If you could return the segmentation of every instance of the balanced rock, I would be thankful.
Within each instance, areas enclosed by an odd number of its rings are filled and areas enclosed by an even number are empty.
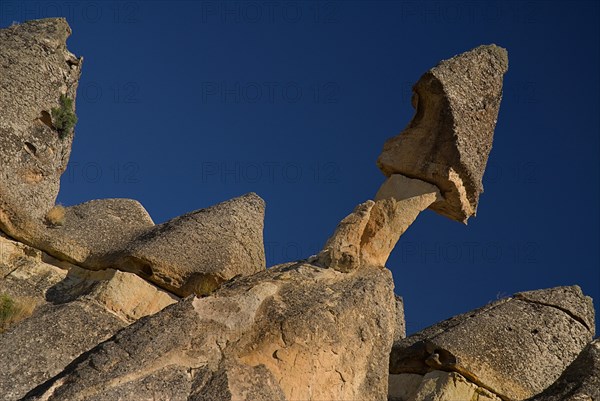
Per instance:
[[[519,293],[510,298],[500,300],[477,310],[455,317],[430,327],[395,344],[390,357],[390,374],[414,373],[423,375],[434,370],[454,371],[505,400],[522,400],[537,394],[553,383],[593,337],[595,331],[591,298],[584,296],[578,286],[553,288],[547,290]]]
[[[265,257],[263,239],[263,230],[265,203],[257,194],[251,193],[173,219],[150,229],[113,257],[113,263],[118,269],[135,273],[180,296],[185,296],[195,293],[199,295],[207,295],[224,282],[238,275],[249,275],[265,269]]]
[[[385,400],[387,396],[387,366],[393,339],[395,314],[392,276],[387,269],[368,267],[344,273],[304,263],[290,263],[229,282],[208,297],[188,297],[152,316],[139,320],[75,360],[57,376],[29,392],[23,400],[71,401],[163,399],[176,400],[233,400],[248,399],[260,401],[287,400]]]
[[[597,338],[589,344],[559,378],[559,379],[539,395],[533,397],[528,401],[595,401],[600,400],[600,339]]]
[[[14,238],[29,242],[29,233],[44,222],[45,215],[54,206],[60,183],[60,177],[66,168],[70,154],[73,135],[72,129],[68,127],[61,131],[53,119],[53,109],[61,109],[61,95],[71,102],[75,99],[82,61],[67,50],[66,41],[71,31],[64,17],[31,21],[0,30],[0,229]],[[66,104],[71,109],[62,111],[74,113],[73,104]]]
[[[416,111],[407,128],[399,135],[387,141],[377,162],[379,167],[388,177],[394,174],[400,174],[434,184],[441,190],[443,198],[431,205],[431,209],[452,219],[463,222],[476,213],[479,195],[483,191],[482,178],[490,151],[502,95],[502,81],[508,67],[507,50],[494,45],[481,46],[442,62],[423,75],[413,88],[414,93],[412,103]]]
[[[363,266],[384,266],[389,256],[400,237],[414,221],[420,212],[440,198],[439,191],[435,186],[422,181],[410,179],[396,174],[379,192],[375,202],[370,200],[357,206],[354,211],[340,222],[333,235],[327,242],[318,256],[319,264],[343,272],[347,272]],[[403,183],[407,184],[404,188]]]

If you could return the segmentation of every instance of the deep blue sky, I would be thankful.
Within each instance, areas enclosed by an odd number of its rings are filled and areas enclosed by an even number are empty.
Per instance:
[[[397,293],[404,297],[409,332],[518,291],[577,284],[600,305],[599,232],[599,10],[597,2],[360,2],[186,2],[22,1],[0,0],[0,25],[49,16],[66,16],[73,30],[69,50],[85,58],[77,102],[78,124],[69,170],[63,177],[59,201],[68,206],[95,198],[126,197],[140,200],[157,223],[253,190],[267,201],[265,236],[268,265],[306,257],[318,251],[340,220],[359,203],[373,197],[384,178],[374,163],[386,139],[399,133],[411,119],[410,88],[420,75],[439,61],[482,44],[496,43],[508,49],[510,62],[500,113],[477,216],[465,226],[428,211],[422,215],[401,239],[387,264],[394,274]]]

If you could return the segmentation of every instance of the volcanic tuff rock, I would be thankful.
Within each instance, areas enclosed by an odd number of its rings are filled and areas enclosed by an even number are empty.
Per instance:
[[[501,96],[502,76],[507,68],[506,51],[495,46],[483,46],[444,62],[424,75],[415,87],[416,115],[404,134],[387,142],[378,163],[388,177],[374,200],[363,203],[342,221],[318,257],[265,269],[263,242],[264,201],[253,193],[155,225],[139,202],[122,199],[97,200],[64,209],[64,217],[44,219],[54,205],[59,179],[69,156],[72,133],[58,133],[50,115],[62,93],[74,99],[81,62],[67,51],[64,44],[70,31],[64,19],[47,19],[0,30],[0,231],[0,252],[0,394],[3,400],[86,401],[163,399],[193,401],[391,400],[396,401],[511,401],[536,396],[530,401],[587,400],[597,398],[600,379],[598,339],[590,343],[595,331],[592,303],[576,286],[524,292],[448,320],[406,338],[402,297],[394,296],[392,275],[384,266],[396,242],[423,209],[428,207],[462,222],[475,212]],[[8,309],[11,301],[30,308]],[[190,297],[180,299],[167,291]]]
[[[476,213],[479,196],[483,190],[482,179],[491,147],[502,95],[502,79],[508,68],[508,59],[506,50],[495,45],[481,46],[442,62],[424,74],[414,86],[412,103],[416,111],[407,128],[399,135],[387,141],[377,163],[386,176],[400,174],[434,184],[441,189],[443,198],[429,207],[433,210],[455,220],[463,222]]]
[[[583,350],[577,358],[565,371],[556,382],[540,394],[530,399],[529,401],[595,401],[600,400],[600,339],[595,339]]]
[[[350,271],[363,266],[384,266],[390,254],[399,238],[415,220],[419,213],[440,198],[439,190],[433,185],[417,180],[412,180],[397,174],[393,179],[388,180],[380,192],[376,201],[368,201],[357,206],[354,211],[340,222],[333,235],[326,243],[323,250],[318,256],[319,264],[344,272]]]
[[[18,400],[35,385],[42,383],[61,371],[73,359],[140,317],[153,314],[170,304],[176,302],[176,298],[148,283],[134,274],[109,270],[94,272],[55,259],[41,251],[0,236],[0,293],[19,300],[24,299],[33,310],[32,315],[0,335],[0,392],[3,401]]]
[[[430,327],[395,344],[390,357],[390,374],[409,373],[425,374],[433,370],[455,371],[471,381],[491,391],[506,400],[522,400],[539,393],[555,381],[591,339],[595,331],[591,298],[584,296],[578,286],[519,293],[510,298],[500,300],[474,311],[454,317]]]
[[[263,241],[264,201],[256,194],[251,193],[181,216],[154,227],[138,237],[125,248],[114,256],[113,265],[122,270],[135,273],[180,296],[185,296],[195,293],[199,295],[209,294],[222,283],[238,275],[253,274],[265,269],[265,258]]]
[[[228,283],[207,298],[189,297],[150,317],[141,319],[77,359],[59,375],[30,393],[25,399],[56,401],[124,399],[153,399],[188,400],[204,400],[213,393],[220,400],[239,400],[242,394],[252,395],[256,401],[312,399],[383,400],[387,397],[387,361],[393,338],[395,313],[392,276],[387,269],[367,267],[346,273],[302,263],[293,263],[279,266]]]
[[[129,199],[100,199],[65,208],[65,215],[63,224],[54,226],[50,225],[42,226],[32,237],[32,242],[37,248],[42,249],[56,257],[87,268],[96,270],[109,268],[113,265],[110,257],[115,252],[124,248],[137,237],[146,232],[154,226],[152,219],[144,208],[139,202]]]
[[[69,133],[62,138],[52,124],[52,108],[58,108],[61,94],[75,99],[82,61],[67,50],[66,41],[71,31],[65,19],[60,18],[31,21],[0,30],[0,229],[13,237],[28,242],[33,228],[42,224],[46,213],[53,207],[58,193],[60,176],[66,168],[70,153],[73,135]]]
[[[412,374],[390,375],[388,401],[394,401],[501,401],[501,399],[491,392],[472,383],[456,372],[448,372],[434,370],[424,375]]]

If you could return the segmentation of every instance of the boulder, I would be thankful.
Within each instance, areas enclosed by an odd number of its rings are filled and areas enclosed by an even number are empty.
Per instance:
[[[412,103],[416,111],[407,128],[399,135],[387,141],[377,162],[379,167],[387,177],[400,174],[434,184],[441,190],[443,197],[431,205],[431,209],[452,219],[463,222],[476,213],[479,196],[483,190],[482,179],[492,145],[493,135],[501,102],[503,76],[509,67],[506,49],[493,45],[479,47],[441,62],[422,76],[412,89],[414,93]]]
[[[440,197],[438,189],[433,185],[417,180],[412,180],[399,175],[390,180],[391,184],[385,184],[379,193],[376,201],[368,201],[357,206],[354,211],[340,222],[333,235],[327,242],[318,256],[318,264],[343,272],[347,272],[365,266],[376,266],[383,267],[399,238],[415,220],[419,213],[425,209]]]
[[[569,367],[565,371],[558,380],[540,394],[533,397],[528,401],[595,401],[600,400],[600,339],[597,338],[586,346],[586,347]]]
[[[66,168],[70,154],[73,135],[72,130],[61,131],[55,126],[59,123],[53,120],[52,109],[61,109],[61,95],[74,101],[80,74],[82,61],[67,50],[66,41],[72,31],[63,17],[29,21],[0,30],[0,229],[14,238],[30,243],[30,233],[39,230],[38,226],[43,225],[46,215],[54,205],[59,189],[61,175]],[[73,106],[69,105],[70,111],[74,112]]]
[[[392,276],[387,269],[368,267],[344,273],[301,262],[277,266],[256,274],[230,281],[208,297],[200,298],[190,296],[152,316],[141,319],[75,360],[57,376],[29,392],[24,400],[71,401],[160,399],[181,400],[318,400],[384,400],[387,396],[387,366],[394,333],[395,313]]]
[[[249,275],[265,269],[265,257],[263,241],[263,230],[265,203],[257,194],[251,193],[218,204],[208,208],[199,210],[176,218],[152,228],[139,236],[121,251],[111,257],[111,264],[121,270],[135,273],[161,287],[181,296],[186,296],[191,294],[206,295],[215,290],[222,283],[238,275]]]
[[[424,375],[434,370],[455,371],[479,386],[487,389],[505,400],[522,400],[537,394],[554,382],[594,336],[593,309],[591,298],[584,296],[579,287],[573,286],[521,293],[509,298],[500,300],[474,311],[454,317],[430,327],[395,344],[390,357],[390,374],[412,373]]]
[[[131,242],[154,226],[152,219],[144,208],[139,202],[129,199],[100,199],[65,208],[63,221],[58,225],[51,225],[45,226],[33,236],[32,241],[33,245],[60,259],[94,270],[105,269],[111,267],[111,256],[125,247]]]

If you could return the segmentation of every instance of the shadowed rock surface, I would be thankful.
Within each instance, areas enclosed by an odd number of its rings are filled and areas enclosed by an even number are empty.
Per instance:
[[[121,270],[132,272],[180,296],[186,296],[191,294],[206,295],[216,289],[220,284],[237,275],[249,275],[265,269],[265,258],[263,240],[264,202],[257,194],[251,193],[176,218],[156,226],[137,238],[124,249],[113,257],[113,265]]]
[[[387,396],[387,375],[388,353],[393,341],[395,312],[392,277],[388,270],[380,268],[364,268],[348,273],[299,263],[278,266],[249,277],[243,277],[226,285],[209,297],[201,298],[189,297],[150,317],[141,319],[75,361],[58,376],[29,394],[26,400],[104,400],[111,399],[134,400],[151,398],[151,393],[159,399],[186,400],[192,393],[197,401],[210,394],[219,394],[225,400],[237,400],[238,394],[264,394],[264,398],[252,398],[258,401],[268,401],[283,394],[287,400],[312,399],[384,400]]]
[[[436,185],[444,197],[429,207],[441,214],[458,221],[464,222],[476,212],[479,196],[483,190],[482,178],[490,151],[502,96],[502,80],[508,68],[507,50],[494,45],[479,47],[441,62],[422,76],[413,89],[413,106],[417,111],[406,129],[399,135],[387,141],[377,162],[379,167],[388,177],[394,174],[400,174]]]
[[[43,225],[45,215],[54,205],[59,188],[61,175],[66,168],[70,153],[73,136],[71,132],[61,135],[53,125],[51,114],[53,108],[58,108],[61,94],[75,99],[82,61],[67,50],[66,41],[71,31],[64,17],[31,21],[0,30],[0,229],[15,238],[29,243],[36,226]]]
[[[506,400],[521,400],[537,394],[553,383],[593,337],[594,326],[589,327],[582,322],[594,314],[591,298],[584,296],[579,287],[575,286],[519,293],[509,299],[503,299],[471,312],[454,317],[430,327],[395,344],[390,357],[390,374],[409,373],[425,374],[433,370],[456,371],[474,383],[491,391]]]
[[[583,350],[577,358],[565,371],[556,382],[540,394],[530,399],[529,401],[595,401],[600,400],[600,339],[595,339]]]

